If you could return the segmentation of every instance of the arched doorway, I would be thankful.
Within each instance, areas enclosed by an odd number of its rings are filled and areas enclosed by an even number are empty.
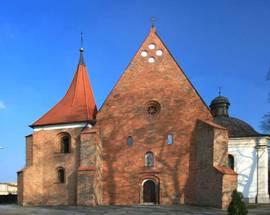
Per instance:
[[[157,195],[158,193],[158,188],[154,181],[152,180],[145,180],[143,183],[143,203],[149,203],[156,204],[158,199]]]

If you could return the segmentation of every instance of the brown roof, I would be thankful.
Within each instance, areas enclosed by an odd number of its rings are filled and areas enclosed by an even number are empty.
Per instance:
[[[80,58],[76,73],[75,74],[71,84],[66,94],[59,103],[58,102],[55,106],[39,119],[30,126],[32,127],[46,125],[59,124],[66,123],[79,122],[90,121],[94,120],[97,112],[96,104],[90,82],[88,77],[88,73],[83,59],[83,49],[80,49]]]
[[[220,165],[216,166],[215,165],[215,169],[224,174],[235,175],[237,175],[237,173],[233,170],[230,168],[223,166],[218,166]]]
[[[227,130],[227,128],[222,126],[221,125],[211,121],[207,120],[198,119],[200,120],[198,121],[203,121],[201,122],[205,123],[210,126],[216,128],[220,129]]]

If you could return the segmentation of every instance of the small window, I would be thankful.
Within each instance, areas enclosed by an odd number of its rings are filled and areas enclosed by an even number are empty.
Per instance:
[[[230,154],[228,156],[228,167],[234,170],[234,156]]]
[[[57,174],[59,184],[60,183],[65,183],[65,169],[61,167],[57,169]]]
[[[132,136],[128,136],[127,141],[128,146],[131,147],[133,146],[133,140]]]
[[[154,154],[151,152],[147,152],[145,155],[145,166],[148,167],[153,167],[154,163]]]
[[[172,134],[168,134],[167,139],[167,144],[169,145],[173,144],[173,135]]]
[[[64,153],[70,153],[70,137],[69,135],[65,135],[61,137],[61,152]]]

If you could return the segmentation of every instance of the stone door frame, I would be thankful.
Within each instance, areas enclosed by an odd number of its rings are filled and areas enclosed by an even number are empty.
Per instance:
[[[146,177],[142,179],[140,185],[140,204],[152,204],[150,203],[146,203],[144,202],[143,193],[144,189],[143,187],[144,183],[148,181],[152,181],[155,185],[155,200],[156,200],[154,204],[159,204],[160,191],[159,180],[158,178],[152,177]]]

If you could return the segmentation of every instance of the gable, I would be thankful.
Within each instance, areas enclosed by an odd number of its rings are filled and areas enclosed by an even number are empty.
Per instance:
[[[169,51],[156,32],[155,28],[152,28],[149,34],[122,75],[101,107],[98,115],[102,115],[103,112],[109,112],[113,113],[118,106],[117,103],[129,103],[132,99],[132,103],[141,102],[141,97],[143,97],[144,102],[155,100],[159,101],[164,99],[164,97],[170,97],[170,100],[175,100],[178,104],[179,108],[184,105],[186,109],[189,105],[192,107],[197,106],[197,111],[201,111],[206,113],[208,119],[213,119],[207,105],[203,100],[183,71],[177,63]],[[137,100],[133,98],[140,98]]]

